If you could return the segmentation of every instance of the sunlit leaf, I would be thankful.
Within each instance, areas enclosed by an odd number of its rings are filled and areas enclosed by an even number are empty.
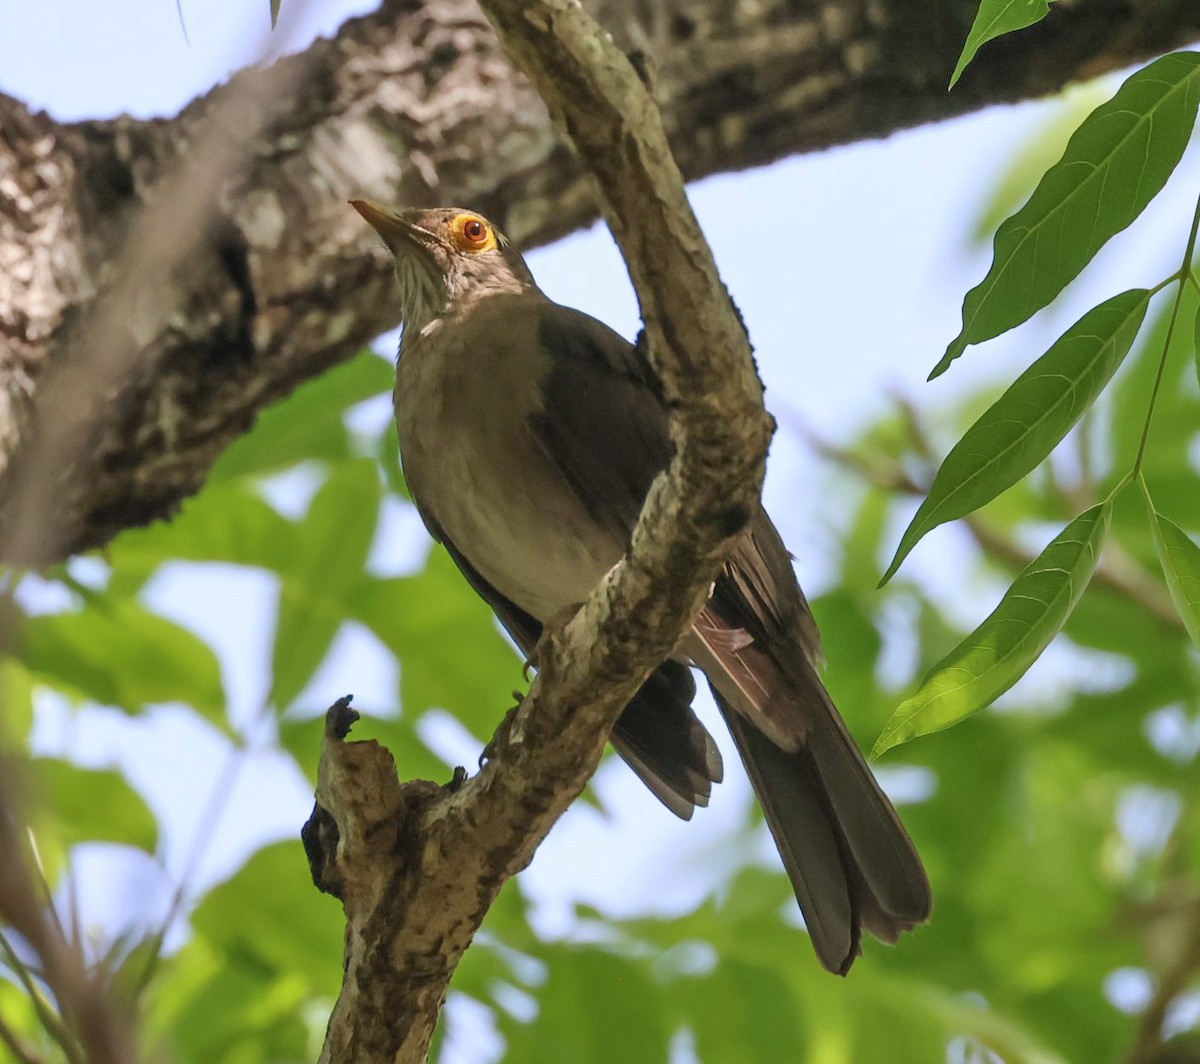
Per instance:
[[[26,743],[33,720],[33,677],[19,661],[9,658],[0,660],[0,753],[10,745],[16,749],[21,749]]]
[[[982,0],[948,86],[952,89],[981,46],[989,41],[1005,34],[1025,28],[1042,20],[1048,12],[1051,0]]]
[[[1043,178],[1026,205],[1001,226],[995,237],[993,264],[984,280],[969,292],[963,304],[963,328],[929,376],[938,377],[969,345],[989,339],[1017,325],[1053,300],[1112,236],[1128,226],[1160,190],[1178,162],[1189,139],[1200,100],[1200,53],[1182,52],[1164,56],[1130,77],[1111,100],[1094,110],[1070,140],[1062,159]]]
[[[145,802],[120,772],[112,769],[91,769],[53,758],[37,757],[24,764],[33,799],[28,805],[34,814],[39,844],[44,850],[51,841],[64,851],[77,843],[95,841],[122,843],[153,853],[157,845],[157,822]]]
[[[11,977],[0,978],[0,1014],[7,1029],[29,1049],[31,1055],[29,1059],[35,1062],[42,1058],[36,1055],[44,1037],[43,1030],[33,998]],[[0,972],[7,974],[2,961],[0,961]]]
[[[873,747],[872,757],[915,737],[949,727],[985,707],[1015,683],[1037,659],[1064,624],[1092,576],[1111,519],[1112,503],[1107,501],[1088,510],[1075,519],[1023,570],[991,615],[925,677],[919,690],[899,707]]]
[[[1193,334],[1193,350],[1198,382],[1200,382],[1200,307],[1198,307],[1195,320]]]
[[[1193,642],[1200,648],[1200,548],[1179,526],[1156,510],[1148,492],[1145,497],[1157,554],[1172,599]]]
[[[260,476],[293,466],[304,460],[337,461],[352,456],[344,420],[345,412],[360,402],[391,389],[394,377],[390,362],[366,348],[357,356],[300,386],[293,394],[262,411],[251,431],[235,441],[215,464],[208,483],[251,475]]]
[[[363,587],[353,603],[354,613],[397,657],[401,665],[402,711],[411,715],[435,706],[448,710],[479,739],[489,737],[512,703],[511,692],[523,683],[519,657],[498,630],[490,610],[473,591],[441,548],[433,549],[425,570],[416,576],[373,581]]]
[[[169,561],[219,562],[276,570],[295,552],[298,526],[280,515],[246,482],[233,481],[206,485],[201,493],[185,502],[181,513],[171,522],[125,531],[106,549],[112,568],[111,592],[131,595],[159,565]]]
[[[19,628],[16,640],[17,656],[35,677],[80,697],[135,714],[148,704],[178,702],[193,706],[209,721],[226,730],[224,693],[219,664],[213,650],[194,633],[129,599],[97,594],[78,612],[36,616],[27,619]]]
[[[1024,477],[1051,453],[1104,388],[1128,352],[1144,319],[1150,296],[1147,290],[1137,288],[1114,297],[1091,310],[1069,328],[972,426],[944,460],[927,495],[904,534],[881,584],[889,580],[915,545],[931,529],[976,510]]]
[[[550,979],[538,992],[538,1015],[528,1024],[506,1019],[502,1026],[508,1045],[508,1059],[526,1064],[559,1064],[568,1060],[576,1064],[610,1064],[615,1061],[650,1064],[666,1059],[669,1036],[661,987],[649,978],[643,965],[633,958],[626,959],[598,947],[557,945],[545,950],[550,963]]]
[[[209,892],[192,917],[195,930],[213,947],[231,956],[250,959],[270,977],[294,973],[304,978],[315,992],[333,997],[339,989],[344,919],[337,901],[315,890],[299,839],[269,845],[255,853],[236,874]],[[298,809],[298,824],[308,814]]]
[[[336,464],[312,501],[296,540],[296,552],[280,566],[284,572],[273,654],[272,702],[282,708],[290,703],[321,665],[337,632],[347,615],[347,603],[354,597],[350,591],[363,582],[365,567],[379,515],[381,488],[374,460],[361,459]]]

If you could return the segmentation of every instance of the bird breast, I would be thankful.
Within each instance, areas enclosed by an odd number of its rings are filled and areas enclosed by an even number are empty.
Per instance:
[[[418,506],[495,589],[536,618],[544,620],[581,601],[622,554],[624,545],[598,526],[538,442],[529,419],[544,406],[540,384],[550,365],[538,342],[538,305],[532,295],[496,295],[481,298],[474,306],[439,319],[404,340],[398,365],[395,401],[402,462],[409,487]]]

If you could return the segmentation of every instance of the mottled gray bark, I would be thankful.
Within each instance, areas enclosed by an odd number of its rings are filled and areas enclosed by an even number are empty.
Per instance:
[[[253,422],[256,411],[397,323],[386,270],[371,252],[371,237],[343,202],[358,194],[404,203],[459,202],[484,210],[526,246],[559,237],[596,217],[594,195],[525,79],[515,72],[471,0],[387,0],[376,14],[347,23],[338,35],[264,72],[244,73],[167,121],[121,120],[62,125],[0,97],[0,556],[39,564],[106,541],[122,528],[168,515],[199,486],[220,450]],[[1200,36],[1200,6],[1191,0],[1059,2],[1039,27],[989,45],[953,94],[944,85],[972,14],[973,0],[769,0],[752,6],[729,0],[597,0],[592,10],[651,73],[674,151],[686,178],[749,166],[1056,89]],[[187,177],[217,155],[208,190]]]

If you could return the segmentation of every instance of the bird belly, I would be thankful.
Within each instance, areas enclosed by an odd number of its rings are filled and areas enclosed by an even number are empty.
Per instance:
[[[539,402],[536,362],[497,349],[485,343],[470,351],[446,344],[424,343],[402,355],[397,377],[397,422],[403,466],[415,502],[491,586],[535,618],[543,621],[582,601],[622,554],[625,546],[598,526],[574,491],[536,442],[528,418]]]
[[[440,501],[434,516],[448,538],[495,589],[535,618],[546,620],[582,600],[621,556],[621,546],[595,534],[594,526],[557,474],[537,455],[522,463],[523,475],[520,481],[489,475],[489,466],[461,438],[440,461],[440,475],[460,488]]]

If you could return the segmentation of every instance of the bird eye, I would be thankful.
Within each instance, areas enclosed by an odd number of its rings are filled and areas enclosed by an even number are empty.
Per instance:
[[[490,250],[496,246],[496,240],[490,225],[482,219],[473,215],[464,215],[457,219],[454,229],[454,234],[461,251],[476,252]]]
[[[460,251],[473,252],[491,251],[499,245],[496,232],[485,219],[477,215],[462,214],[457,216],[450,224],[449,233],[450,239]]]

